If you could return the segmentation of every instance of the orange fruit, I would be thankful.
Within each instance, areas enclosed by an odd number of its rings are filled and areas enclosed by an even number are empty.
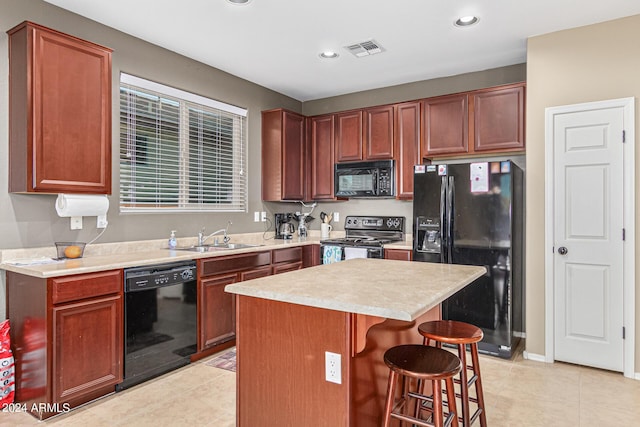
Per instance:
[[[82,254],[82,249],[77,246],[73,245],[66,248],[65,247],[64,253],[65,257],[70,258],[77,258],[81,256]]]

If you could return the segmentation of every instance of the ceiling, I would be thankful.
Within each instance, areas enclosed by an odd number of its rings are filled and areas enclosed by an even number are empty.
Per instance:
[[[225,0],[44,0],[50,3],[301,101],[306,101],[354,92],[526,62],[526,45],[528,37],[609,20],[640,13],[640,1],[622,0],[385,0],[251,0],[247,5],[234,5]],[[343,47],[373,39],[383,47],[383,53],[357,58]],[[480,19],[477,25],[464,28],[454,27],[454,20],[463,15],[477,15]],[[339,56],[333,59],[321,59],[318,54],[327,50],[337,51]]]

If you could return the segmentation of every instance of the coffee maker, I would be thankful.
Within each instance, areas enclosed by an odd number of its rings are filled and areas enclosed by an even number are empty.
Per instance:
[[[292,239],[295,229],[292,220],[294,219],[294,215],[290,213],[275,213],[275,238],[278,239],[286,239],[284,240]]]

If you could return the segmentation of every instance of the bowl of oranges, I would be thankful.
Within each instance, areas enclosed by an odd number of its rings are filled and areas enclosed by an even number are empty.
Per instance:
[[[82,242],[55,242],[56,247],[57,251],[57,255],[58,259],[69,259],[82,258],[84,250],[86,244]]]

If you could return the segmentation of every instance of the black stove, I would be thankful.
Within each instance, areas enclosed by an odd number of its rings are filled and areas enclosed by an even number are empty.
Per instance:
[[[366,257],[371,258],[383,258],[383,245],[404,240],[405,221],[405,217],[371,216],[347,216],[345,219],[345,238],[339,238],[320,240],[321,248],[321,257],[322,263],[329,263],[351,257],[350,253],[358,252],[345,248],[361,248],[366,249]],[[359,257],[364,257],[364,251],[360,251],[357,255]],[[328,246],[330,249],[325,250]]]

